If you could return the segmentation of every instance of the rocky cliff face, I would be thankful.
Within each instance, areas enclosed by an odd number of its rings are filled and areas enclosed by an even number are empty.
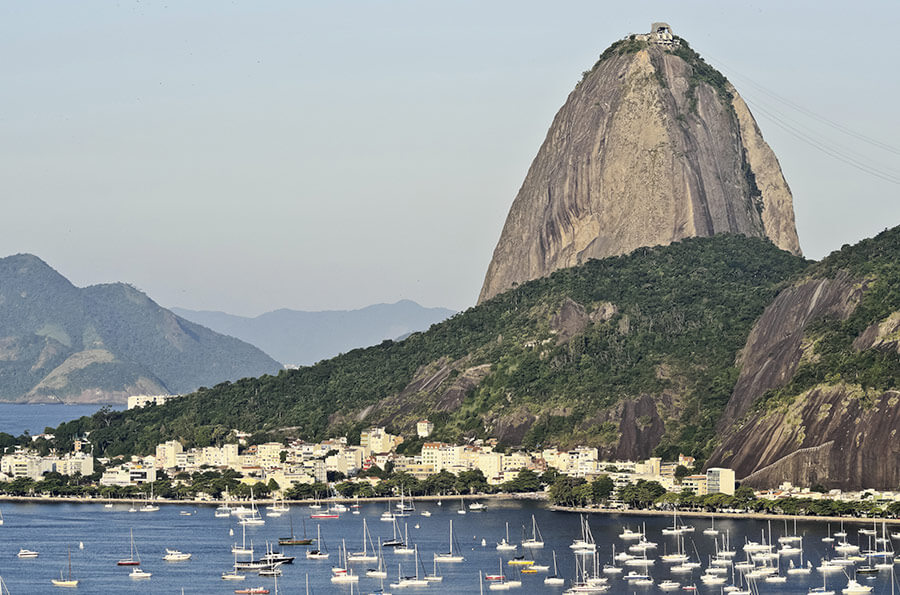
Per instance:
[[[809,274],[780,293],[756,322],[737,361],[741,373],[719,425],[722,440],[709,459],[707,465],[735,468],[737,478],[754,487],[773,487],[785,481],[808,486],[819,484],[829,488],[854,489],[872,488],[895,489],[900,482],[900,357],[900,227],[835,253],[811,268]]]
[[[800,254],[790,192],[776,160],[745,104],[726,80],[684,44],[673,48],[635,40],[625,40],[613,45],[575,88],[555,118],[511,208],[485,278],[479,301],[483,301],[516,285],[591,259],[628,253],[641,246],[665,245],[690,236],[707,236],[727,231],[771,239],[776,245],[795,254]]]

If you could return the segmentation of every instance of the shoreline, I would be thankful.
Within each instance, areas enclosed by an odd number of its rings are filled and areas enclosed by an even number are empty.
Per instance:
[[[752,512],[737,513],[686,511],[678,511],[678,517],[743,519],[764,520],[789,520],[855,523],[867,525],[873,522],[881,522],[891,525],[900,525],[900,519],[877,517],[841,517],[779,514]],[[629,516],[668,517],[673,515],[671,511],[636,509],[621,509],[574,507],[567,507],[555,505],[551,505],[547,508],[553,511],[586,514],[602,514],[606,516]]]
[[[428,502],[465,500],[522,501],[545,502],[548,510],[555,512],[613,516],[671,517],[671,511],[638,509],[623,509],[580,507],[566,507],[547,503],[548,495],[542,492],[502,494],[430,495],[406,497],[411,501]],[[776,514],[756,512],[713,512],[679,511],[678,516],[700,518],[770,520],[797,520],[811,522],[840,522],[867,525],[873,522],[881,522],[891,525],[900,525],[900,519],[886,518],[823,516]],[[13,502],[38,504],[42,503],[57,504],[64,503],[87,504],[116,504],[125,505],[135,502],[146,502],[146,499],[132,499],[73,497],[16,496],[0,495],[0,502]],[[284,504],[299,505],[332,502],[346,504],[383,503],[393,501],[399,501],[399,497],[348,498],[342,497],[317,500],[315,499],[284,500]],[[196,506],[213,507],[228,503],[246,503],[250,500],[197,499],[183,500],[159,499],[152,500],[154,504],[170,506]],[[273,498],[254,500],[260,506],[274,503]]]

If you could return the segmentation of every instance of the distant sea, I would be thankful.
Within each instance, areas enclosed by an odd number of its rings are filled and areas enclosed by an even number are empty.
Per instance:
[[[0,403],[0,431],[16,436],[20,435],[27,429],[31,435],[43,433],[46,427],[55,427],[64,422],[93,414],[105,405],[99,404],[67,405],[63,404],[26,404]],[[113,410],[123,410],[125,405],[109,405]]]

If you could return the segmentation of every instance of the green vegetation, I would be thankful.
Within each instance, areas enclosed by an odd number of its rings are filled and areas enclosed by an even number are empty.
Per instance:
[[[686,40],[678,38],[679,45],[668,51],[681,58],[690,65],[692,71],[687,92],[691,112],[696,113],[697,103],[696,89],[699,84],[706,84],[714,89],[724,104],[730,108],[733,95],[729,89],[728,81],[720,72],[710,65],[696,52],[691,48]]]
[[[520,434],[500,436],[505,443],[611,446],[620,438],[617,423],[596,428],[592,416],[625,400],[665,394],[678,396],[679,408],[665,422],[665,434],[656,450],[662,457],[682,452],[703,458],[714,439],[714,427],[736,381],[735,354],[743,345],[751,326],[785,281],[805,268],[807,263],[760,239],[725,235],[690,239],[665,247],[643,248],[625,256],[592,261],[525,284],[401,342],[387,341],[300,369],[218,385],[162,406],[122,412],[102,411],[55,428],[55,446],[67,449],[74,437],[90,431],[95,454],[108,456],[152,452],[158,443],[177,438],[186,448],[228,442],[233,428],[253,432],[251,443],[297,437],[316,441],[332,435],[352,435],[376,421],[411,435],[416,417],[427,416],[436,424],[434,438],[448,440],[490,437],[490,421],[524,411],[539,421],[527,424]],[[490,363],[490,373],[453,411],[435,411],[435,397],[420,393],[379,413],[380,418],[357,421],[356,412],[402,391],[419,368],[441,360],[459,369]],[[559,341],[553,321],[565,301],[574,301],[589,313],[605,304],[616,305],[609,319],[591,323],[567,341]]]
[[[834,278],[840,275],[847,275],[855,281],[865,283],[866,289],[859,304],[845,321],[828,318],[817,320],[806,328],[805,337],[811,346],[812,353],[804,359],[789,383],[782,388],[768,391],[754,404],[757,411],[769,410],[793,402],[800,394],[819,385],[832,385],[843,382],[858,388],[862,392],[871,390],[880,391],[900,388],[900,360],[897,356],[896,343],[900,338],[894,337],[888,346],[860,351],[853,346],[854,341],[868,326],[881,322],[891,314],[900,310],[900,228],[893,228],[853,246],[845,246],[808,270],[805,278]]]
[[[610,57],[636,53],[639,51],[648,47],[648,42],[635,39],[634,34],[628,38],[616,41],[604,50],[590,70],[583,71],[581,82],[593,72],[597,69],[598,66]],[[662,82],[663,86],[665,86],[664,80]]]

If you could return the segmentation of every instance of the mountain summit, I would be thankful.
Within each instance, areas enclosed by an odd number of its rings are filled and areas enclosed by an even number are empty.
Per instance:
[[[280,365],[257,348],[232,337],[222,335],[181,318],[158,305],[146,295],[128,284],[114,283],[78,288],[38,257],[27,253],[0,258],[0,401],[87,403],[91,402],[124,403],[129,395],[183,393],[247,376],[278,373]]]
[[[800,255],[791,195],[775,155],[763,139],[751,113],[732,85],[663,23],[654,23],[649,34],[632,35],[611,45],[577,85],[555,117],[513,203],[491,261],[479,299],[479,303],[524,282],[591,259],[626,254],[641,246],[666,245],[684,238],[730,232],[770,239],[777,247]]]

